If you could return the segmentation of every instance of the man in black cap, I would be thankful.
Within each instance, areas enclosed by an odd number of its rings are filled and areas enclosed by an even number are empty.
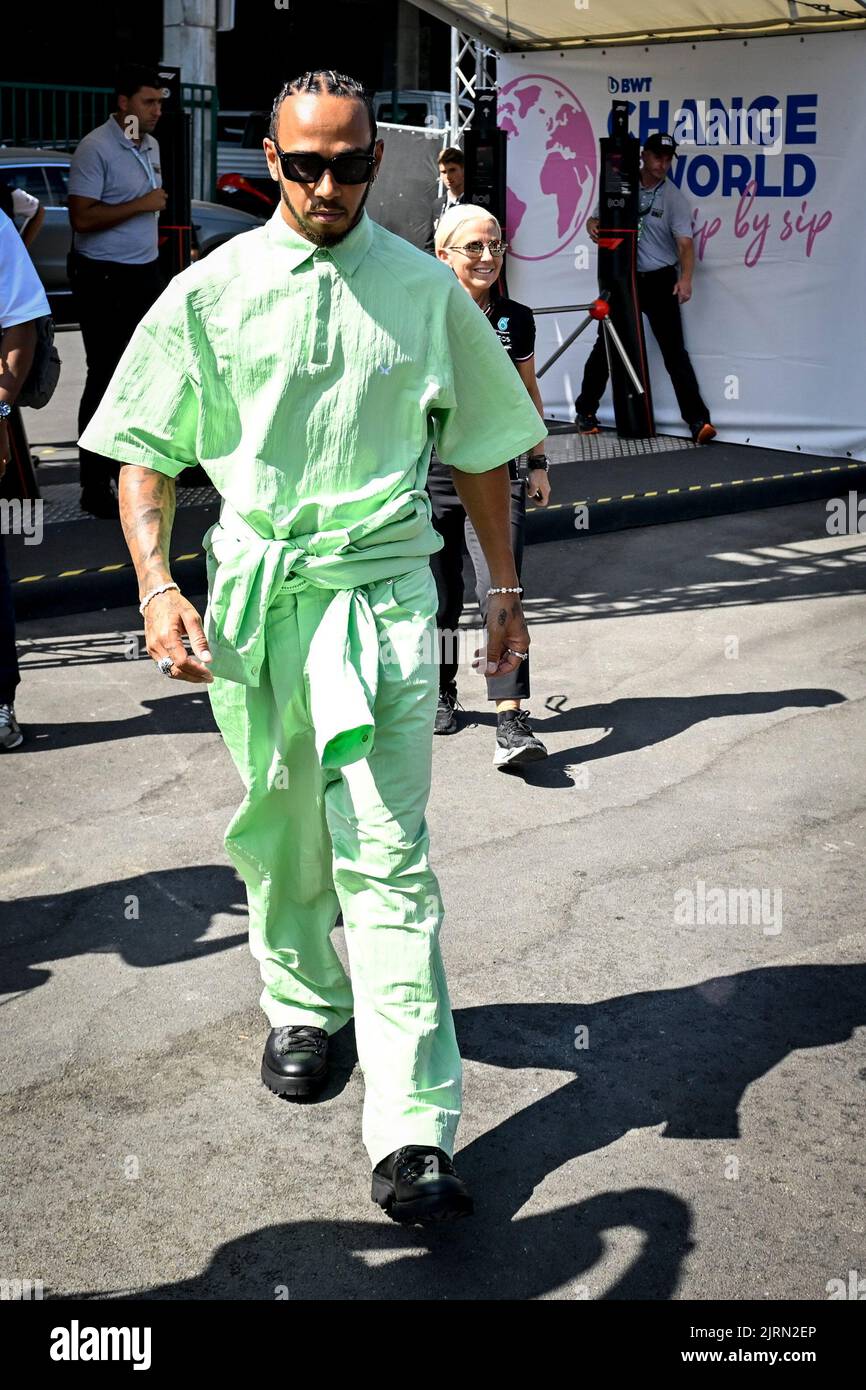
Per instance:
[[[677,146],[670,134],[652,134],[643,146],[640,178],[637,259],[638,296],[642,312],[646,315],[674,387],[680,411],[696,444],[708,444],[717,432],[711,423],[684,341],[679,307],[691,298],[694,261],[691,216],[685,195],[667,178]],[[586,363],[580,394],[575,402],[577,427],[582,435],[600,432],[596,412],[608,379],[608,363],[600,324],[599,335]],[[586,227],[592,240],[598,241],[598,204]]]

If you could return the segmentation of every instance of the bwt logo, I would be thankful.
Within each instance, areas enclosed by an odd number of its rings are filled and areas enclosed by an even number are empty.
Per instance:
[[[651,91],[652,77],[648,76],[642,77],[628,77],[616,78],[608,75],[608,87],[610,93],[634,93]]]

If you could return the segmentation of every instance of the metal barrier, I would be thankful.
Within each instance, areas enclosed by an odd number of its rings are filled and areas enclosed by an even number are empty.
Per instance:
[[[216,87],[203,84],[182,82],[182,108],[192,116],[191,146],[192,152],[192,176],[191,197],[209,201],[214,200],[216,192],[217,168],[217,132],[218,96]]]
[[[537,379],[543,376],[546,372],[570,345],[576,335],[573,335],[561,344],[536,372]],[[533,308],[532,312],[534,316],[545,314],[577,312],[581,310],[585,311],[587,306],[583,305],[569,305],[565,306],[551,306],[540,308]]]
[[[599,322],[602,332],[614,346],[639,395],[644,395],[644,388],[626,352],[623,344],[609,316],[609,311],[605,308],[607,297],[606,291],[589,303],[570,306],[550,306],[532,310],[533,314],[565,313],[583,311],[586,316],[578,326],[556,349],[536,373],[536,379],[541,378],[547,371],[593,321]],[[598,306],[604,312],[593,312]],[[608,356],[611,349],[608,345]]]
[[[0,142],[6,145],[54,149],[72,152],[84,136],[107,119],[114,108],[113,88],[14,82],[0,82]],[[182,82],[182,106],[192,117],[192,197],[213,200],[216,185],[217,91],[212,85]]]
[[[76,86],[59,86],[22,82],[2,82],[0,86],[0,140],[11,145],[72,150],[88,132],[105,121],[113,108],[113,89]]]

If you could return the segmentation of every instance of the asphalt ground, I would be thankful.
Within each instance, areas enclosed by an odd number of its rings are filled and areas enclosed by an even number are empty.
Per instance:
[[[17,707],[28,741],[0,760],[2,788],[4,1214],[0,1268],[6,1278],[42,1279],[46,1295],[180,1299],[779,1299],[826,1300],[828,1281],[866,1270],[862,1152],[866,1006],[864,950],[864,538],[828,535],[825,503],[818,501],[529,545],[525,573],[533,638],[533,716],[552,757],[520,778],[492,768],[493,722],[478,676],[461,674],[462,731],[435,742],[430,842],[447,909],[441,940],[466,1076],[456,1164],[475,1196],[476,1216],[442,1231],[400,1230],[369,1202],[369,1164],[359,1136],[363,1089],[350,1026],[334,1039],[333,1080],[319,1104],[290,1105],[262,1088],[258,1068],[266,1031],[240,887],[223,851],[222,834],[241,797],[240,784],[198,688],[169,685],[142,654],[137,609],[106,605],[99,590],[89,611],[29,616],[19,627],[24,678]],[[731,890],[764,894],[759,918]]]

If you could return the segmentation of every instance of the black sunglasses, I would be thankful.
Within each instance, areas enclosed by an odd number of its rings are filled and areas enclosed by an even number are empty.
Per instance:
[[[284,176],[290,181],[307,184],[318,184],[326,169],[330,170],[335,182],[342,185],[363,183],[368,181],[375,162],[372,145],[369,154],[346,153],[327,159],[316,152],[284,152],[274,140],[275,147]]]

